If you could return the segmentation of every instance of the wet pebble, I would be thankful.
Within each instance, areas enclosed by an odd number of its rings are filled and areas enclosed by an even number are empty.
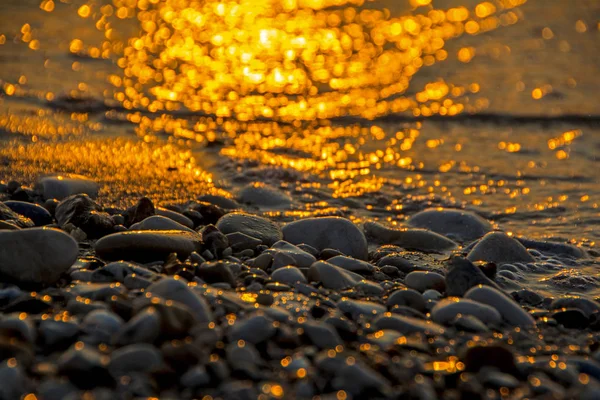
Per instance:
[[[90,238],[98,238],[114,232],[114,221],[107,212],[102,212],[100,206],[86,194],[76,194],[68,197],[62,200],[57,206],[55,213],[56,220],[61,228],[70,231],[72,226],[80,229]]]
[[[404,280],[405,285],[417,291],[422,292],[431,289],[437,290],[441,292],[445,291],[446,286],[445,281],[445,277],[442,275],[434,272],[424,271],[414,271],[408,274],[407,274]]]
[[[425,252],[444,253],[457,248],[457,243],[443,236],[431,231],[423,229],[394,229],[388,228],[376,222],[366,222],[364,226],[366,235],[377,243],[396,245],[406,249],[421,251]]]
[[[340,267],[347,270],[360,274],[372,274],[375,270],[375,266],[367,262],[349,257],[339,255],[334,257],[327,259],[327,262]]]
[[[273,280],[289,285],[293,285],[298,282],[306,283],[307,279],[301,271],[301,270],[296,267],[292,266],[288,266],[275,270],[271,275]]]
[[[362,276],[329,263],[322,261],[317,261],[311,265],[308,271],[308,281],[319,281],[325,288],[339,290],[350,288],[354,286],[363,279]]]
[[[53,221],[52,215],[43,207],[39,205],[33,203],[29,203],[20,201],[7,201],[3,203],[17,213],[22,215],[32,220],[35,226],[42,226],[51,224]]]
[[[138,230],[142,231],[147,230],[173,230],[186,231],[194,233],[196,232],[194,230],[175,221],[169,218],[162,216],[158,215],[154,215],[146,218],[142,221],[131,225],[130,230]]]
[[[110,361],[107,367],[110,372],[115,378],[137,372],[150,372],[159,369],[163,362],[162,356],[159,350],[152,345],[141,343],[139,344],[133,344],[117,349],[111,354]]]
[[[348,256],[364,260],[368,259],[368,252],[366,239],[362,231],[349,220],[344,218],[336,217],[318,217],[302,219],[286,224],[282,229],[285,240],[293,244],[299,244],[303,243],[314,247],[319,251],[329,248],[337,250]]]
[[[139,312],[132,318],[120,327],[119,331],[115,335],[114,342],[119,345],[124,345],[138,343],[152,343],[157,339],[161,332],[161,323],[160,316],[154,307],[148,307]]]
[[[163,278],[163,279],[153,284],[147,288],[146,292],[165,299],[180,303],[188,307],[195,315],[199,322],[209,322],[213,320],[212,312],[205,298],[197,292],[193,290],[183,281],[172,278]]]
[[[46,199],[56,199],[61,200],[72,195],[79,194],[86,194],[93,198],[97,197],[99,190],[98,184],[92,180],[81,175],[71,174],[55,174],[39,178],[35,185],[34,189],[42,195]]]
[[[588,327],[589,323],[589,319],[587,315],[582,311],[578,309],[574,308],[564,308],[559,310],[552,313],[551,316],[558,324],[563,326],[568,329],[584,329]]]
[[[532,328],[536,326],[534,319],[515,302],[514,300],[504,293],[494,288],[486,286],[477,286],[469,290],[464,297],[490,306],[497,310],[500,314],[505,322],[513,326],[523,328]]]
[[[496,309],[487,305],[468,299],[450,298],[446,298],[437,303],[431,312],[431,316],[432,320],[440,324],[447,324],[456,318],[459,314],[464,315],[471,315],[477,318],[487,325],[498,325],[502,322],[502,317]]]
[[[16,226],[18,228],[27,228],[32,227],[36,224],[29,218],[14,211],[6,205],[0,201],[0,221]],[[11,229],[9,225],[8,229]]]
[[[447,264],[448,266],[445,279],[446,283],[446,291],[449,296],[462,296],[472,287],[479,285],[486,285],[501,290],[501,289],[496,283],[491,280],[478,268],[474,264],[468,260],[459,256],[452,256]]]
[[[262,313],[258,313],[241,320],[236,321],[229,333],[229,340],[234,341],[243,340],[256,345],[269,339],[275,335],[276,329],[273,325],[273,321]]]
[[[425,333],[433,335],[439,335],[444,333],[444,328],[437,323],[430,321],[426,321],[421,319],[394,314],[384,314],[373,321],[373,325],[378,329],[391,329],[406,335],[414,333]]]
[[[26,284],[51,284],[56,282],[60,277],[76,260],[79,252],[78,245],[70,236],[59,230],[48,228],[33,228],[24,230],[0,231],[0,274],[19,283]]]
[[[256,182],[241,189],[238,198],[239,202],[259,207],[274,208],[287,208],[293,203],[292,198],[287,194],[271,186]]]
[[[486,220],[480,216],[472,212],[464,210],[444,209],[430,209],[418,213],[414,215],[408,220],[408,224],[414,227],[427,229],[437,233],[462,242],[471,241],[480,238],[492,229],[492,225]]]
[[[535,260],[527,251],[527,250],[520,242],[513,238],[502,232],[492,232],[485,235],[469,253],[466,257],[472,261],[482,261],[493,262],[499,265],[507,263],[523,262],[524,263],[534,262]]]
[[[277,224],[265,218],[240,212],[234,212],[225,215],[217,221],[216,227],[225,234],[239,232],[260,240],[265,244],[269,246],[284,238],[281,230]]]
[[[394,292],[389,296],[386,303],[388,307],[401,306],[407,306],[421,312],[425,312],[425,301],[423,297],[420,293],[413,289],[402,289]]]

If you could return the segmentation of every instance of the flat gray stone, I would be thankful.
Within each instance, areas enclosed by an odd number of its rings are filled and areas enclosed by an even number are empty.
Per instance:
[[[457,248],[458,244],[450,239],[434,232],[423,229],[394,229],[388,228],[376,222],[366,222],[364,225],[366,235],[375,242],[379,244],[386,244],[399,246],[406,249],[418,250],[424,252],[445,253],[453,250]]]
[[[309,253],[290,243],[283,240],[280,240],[271,246],[271,248],[263,252],[272,255],[274,259],[273,269],[279,267],[277,257],[278,254],[283,254],[288,256],[293,261],[287,265],[292,265],[303,268],[308,268],[316,261],[315,257]]]
[[[167,209],[158,206],[155,210],[156,214],[163,217],[168,218],[188,228],[192,229],[194,228],[194,224],[192,220],[186,216],[178,212]]]
[[[343,256],[334,256],[336,257],[328,258],[327,262],[338,266],[349,271],[361,274],[372,274],[375,270],[375,266],[365,261],[360,260],[349,257]]]
[[[485,235],[468,254],[467,258],[472,261],[482,261],[493,262],[499,265],[507,263],[521,262],[524,263],[534,262],[535,260],[528,252],[526,248],[518,241],[502,232],[492,232]]]
[[[60,200],[75,194],[86,194],[93,198],[97,197],[99,190],[98,184],[92,180],[84,176],[73,174],[54,174],[39,178],[35,185],[34,189],[40,193],[45,199],[50,199],[54,198]]]
[[[174,230],[187,231],[192,233],[196,233],[193,229],[181,224],[170,218],[163,216],[159,215],[156,215],[145,218],[143,221],[131,225],[130,230],[138,230],[142,231],[147,230]]]
[[[408,225],[413,227],[427,229],[460,242],[472,241],[481,237],[493,229],[491,223],[480,216],[472,212],[458,209],[429,209],[420,212],[412,216],[408,221]]]
[[[494,308],[488,305],[471,300],[452,297],[440,300],[433,308],[431,312],[431,316],[432,320],[440,324],[448,324],[456,318],[459,314],[466,315],[471,315],[477,318],[486,324],[492,324],[496,325],[501,323],[502,318],[499,312]]]
[[[238,232],[242,233],[260,240],[266,245],[270,246],[283,238],[282,231],[276,223],[265,218],[241,212],[234,212],[225,215],[218,220],[216,226],[222,233],[227,234]]]
[[[536,325],[535,321],[531,315],[524,310],[512,299],[502,292],[494,288],[487,286],[477,286],[472,288],[465,294],[465,298],[473,300],[490,306],[496,309],[507,323],[513,326],[523,328],[528,328],[535,327]]]
[[[362,231],[349,220],[341,217],[316,217],[314,218],[308,218],[292,222],[284,226],[282,230],[285,240],[293,244],[307,244],[321,251],[328,248],[337,250],[348,256],[364,260],[368,259],[368,252],[366,239]]]
[[[76,241],[65,233],[57,229],[49,228],[32,228],[20,230],[0,230],[0,273],[6,277],[25,284],[53,284],[71,267],[78,257],[78,246]]]
[[[271,208],[275,209],[280,208],[288,208],[293,202],[292,198],[287,194],[278,189],[262,183],[253,183],[243,188],[240,192],[238,198],[239,202],[259,207]]]
[[[185,259],[193,252],[201,251],[202,237],[198,234],[185,231],[171,230],[165,231],[131,231],[115,233],[104,237],[97,241],[95,245],[95,249],[98,256],[107,260],[132,260],[144,262],[151,261],[163,260],[171,253],[176,253],[180,259]]]
[[[307,280],[303,273],[297,267],[291,266],[286,266],[288,267],[283,267],[276,270],[271,275],[272,279],[278,282],[290,285],[292,285],[298,282],[306,283]]]

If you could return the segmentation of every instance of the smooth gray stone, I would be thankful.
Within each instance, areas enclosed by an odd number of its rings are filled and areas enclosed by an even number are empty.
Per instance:
[[[336,257],[328,258],[327,262],[338,266],[349,271],[361,274],[372,274],[375,270],[375,266],[365,261],[360,260],[344,256],[334,256]]]
[[[373,324],[377,329],[382,330],[388,329],[396,331],[406,335],[414,333],[424,333],[436,335],[440,335],[444,333],[444,328],[440,325],[434,322],[400,315],[387,313],[381,316],[374,321]]]
[[[161,324],[160,317],[155,308],[151,307],[148,307],[139,312],[124,325],[120,329],[116,335],[114,340],[117,345],[124,345],[138,343],[152,343],[157,339],[161,332]]]
[[[262,253],[272,254],[274,258],[274,263],[273,268],[277,268],[277,254],[282,253],[288,256],[293,260],[293,263],[287,265],[293,265],[302,268],[307,268],[311,266],[316,260],[314,256],[309,253],[290,243],[283,240],[280,240],[272,245],[271,248]]]
[[[350,271],[344,270],[344,269],[329,263],[322,261],[317,261],[309,268],[308,275],[308,281],[318,281],[322,283],[325,288],[337,290],[347,289],[353,287],[364,278],[363,277]]]
[[[193,229],[181,224],[170,218],[163,216],[159,215],[155,215],[146,218],[142,221],[134,224],[128,229],[135,231],[136,230],[144,231],[145,230],[172,230],[187,231],[192,233],[196,233]]]
[[[426,229],[461,242],[470,241],[480,238],[492,229],[492,224],[480,216],[472,212],[458,209],[429,209],[420,212],[412,216],[407,223],[413,227]]]
[[[387,308],[383,305],[375,302],[360,300],[345,299],[338,302],[337,305],[338,309],[346,314],[351,316],[354,321],[364,318],[367,320],[371,320],[386,312]]]
[[[239,202],[259,207],[274,208],[288,208],[293,202],[292,198],[287,194],[276,188],[260,183],[253,183],[243,188],[240,192],[238,198]]]
[[[290,285],[293,285],[298,282],[306,283],[307,280],[303,273],[297,267],[291,266],[286,266],[288,267],[283,267],[276,270],[272,273],[271,278],[275,281]]]
[[[145,343],[138,343],[125,346],[115,350],[112,353],[108,369],[113,376],[118,377],[137,372],[151,372],[161,367],[163,363],[163,358],[161,352],[153,345]]]
[[[278,225],[274,222],[262,217],[240,212],[234,212],[225,215],[218,220],[216,226],[222,233],[227,234],[238,232],[251,236],[260,240],[266,245],[269,246],[284,238],[282,232]]]
[[[489,328],[480,320],[472,315],[458,315],[452,320],[451,324],[455,327],[461,330],[478,333],[485,332],[489,332]]]
[[[193,290],[182,280],[168,277],[150,285],[146,290],[146,292],[164,299],[180,303],[188,307],[194,314],[197,318],[199,322],[209,322],[213,321],[213,314],[205,298],[197,292]]]
[[[53,284],[71,267],[78,257],[78,246],[74,239],[60,230],[51,228],[30,228],[32,229],[14,230],[0,230],[0,274],[24,284]]]
[[[496,283],[491,280],[477,267],[470,260],[457,256],[453,256],[448,262],[448,268],[446,274],[446,294],[449,296],[462,296],[472,287],[479,285],[485,285],[493,287],[499,290],[502,290]]]
[[[107,310],[102,310],[101,309],[92,311],[86,315],[81,324],[81,328],[88,333],[95,334],[97,330],[110,336],[116,333],[123,326],[124,322],[122,318],[116,314]]]
[[[413,289],[401,289],[392,293],[388,298],[386,303],[388,307],[401,306],[407,306],[412,308],[421,312],[425,312],[426,308],[424,307],[426,306],[425,301],[423,297],[420,293]]]
[[[276,330],[271,319],[261,313],[260,313],[249,316],[248,318],[242,320],[238,319],[229,332],[229,338],[230,342],[242,340],[256,345],[269,339],[276,333]]]
[[[575,308],[580,310],[584,312],[588,316],[596,312],[600,312],[600,303],[596,301],[583,297],[571,296],[563,297],[553,300],[550,305],[550,309],[553,310],[563,308]]]
[[[379,297],[384,295],[385,290],[378,283],[364,279],[358,282],[357,282],[353,289],[364,296],[375,296]]]
[[[364,225],[365,232],[368,237],[373,239],[376,243],[385,244],[396,245],[406,249],[411,249],[424,252],[446,253],[457,248],[458,244],[450,239],[434,232],[423,229],[394,229],[388,228],[376,222],[366,222]]]
[[[570,256],[576,258],[582,258],[587,257],[586,251],[576,246],[565,243],[552,242],[548,241],[539,241],[522,238],[517,238],[518,241],[524,246],[529,249],[534,249],[544,253],[548,253],[560,255],[565,255]]]
[[[194,224],[192,220],[184,215],[178,212],[173,211],[162,207],[156,207],[155,211],[157,215],[170,219],[190,229],[194,229]]]
[[[515,327],[526,328],[535,327],[536,325],[535,321],[532,316],[520,307],[514,300],[504,293],[494,288],[487,286],[477,286],[472,288],[465,294],[465,298],[473,300],[490,306],[496,309],[507,323]]]
[[[522,263],[534,262],[535,260],[527,251],[527,249],[518,241],[502,232],[492,232],[485,235],[469,253],[467,258],[472,261],[482,261],[493,262],[499,265],[507,263],[524,262]]]
[[[406,276],[404,281],[405,285],[420,292],[424,292],[427,290],[432,289],[436,290],[440,292],[444,292],[446,288],[445,277],[435,272],[425,271],[413,271]]]
[[[176,253],[181,260],[187,258],[192,252],[201,250],[202,240],[200,234],[184,231],[168,230],[166,231],[134,231],[120,232],[105,236],[96,242],[95,249],[98,256],[107,260],[116,260],[155,261],[164,260],[171,253]]]
[[[209,203],[220,207],[228,210],[237,209],[241,207],[235,200],[218,195],[205,194],[207,195],[202,195],[197,198],[197,200]]]
[[[226,235],[228,239],[230,245],[234,252],[237,252],[250,249],[253,250],[263,242],[259,239],[240,232],[234,232]]]
[[[313,218],[307,218],[289,223],[282,228],[284,240],[296,245],[301,244],[307,244],[315,248],[320,251],[329,248],[337,250],[348,256],[364,260],[368,259],[368,252],[366,239],[362,231],[349,220],[341,217],[317,217]]]
[[[60,200],[75,194],[86,194],[93,198],[97,197],[99,191],[99,187],[97,183],[83,176],[74,174],[55,174],[40,178],[35,184],[34,189],[40,193],[45,199],[50,199],[54,198]]]
[[[325,349],[334,348],[339,345],[343,345],[343,342],[335,329],[331,325],[316,321],[308,321],[298,326],[302,328],[312,343],[320,349]]]
[[[482,303],[467,299],[462,299],[454,297],[450,297],[439,301],[434,307],[431,312],[431,316],[432,320],[440,324],[448,324],[457,317],[458,314],[467,315],[471,315],[477,318],[487,325],[492,324],[497,325],[501,323],[502,318],[499,312],[494,308]]]

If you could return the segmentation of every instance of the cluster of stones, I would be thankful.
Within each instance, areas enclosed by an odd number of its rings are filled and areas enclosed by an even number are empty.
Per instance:
[[[59,175],[42,178],[32,190],[13,181],[0,187],[4,201],[0,203],[0,350],[0,398],[13,399],[33,392],[45,399],[79,398],[87,392],[100,399],[149,397],[172,398],[312,398],[327,395],[339,398],[493,398],[501,396],[559,398],[595,398],[600,388],[600,357],[596,332],[600,330],[600,303],[583,297],[550,298],[527,288],[511,289],[523,273],[534,273],[538,259],[572,259],[590,256],[582,249],[566,244],[517,239],[497,230],[477,214],[462,210],[426,210],[413,215],[402,229],[392,229],[376,222],[366,222],[362,228],[341,217],[305,218],[282,225],[262,216],[249,214],[234,200],[208,194],[188,203],[161,208],[145,197],[129,209],[103,208],[96,201],[98,185],[82,176]],[[276,198],[259,187],[240,193],[242,203]],[[292,200],[281,195],[275,205]]]

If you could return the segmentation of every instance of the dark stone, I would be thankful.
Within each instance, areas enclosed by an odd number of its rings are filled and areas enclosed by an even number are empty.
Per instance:
[[[20,201],[7,201],[3,203],[14,211],[20,214],[29,218],[34,222],[35,226],[42,226],[51,224],[53,221],[51,214],[43,207],[33,203],[29,203]]]
[[[225,282],[231,285],[231,287],[236,287],[235,279],[234,275],[231,270],[230,263],[222,261],[217,261],[215,262],[207,262],[203,263],[195,269],[195,275],[203,280],[208,283],[214,283]]]
[[[217,256],[221,256],[224,250],[229,247],[229,241],[227,237],[213,225],[208,225],[204,227],[199,231],[202,238],[203,244],[203,248],[210,251],[213,255]]]
[[[588,327],[589,323],[589,319],[587,315],[581,310],[575,308],[569,309],[565,308],[557,311],[551,314],[551,317],[555,319],[558,324],[562,325],[566,328],[571,329],[584,329]]]
[[[86,194],[77,194],[68,197],[61,201],[57,206],[55,216],[60,227],[64,229],[70,224],[83,230],[89,238],[98,238],[114,232],[114,222],[109,214],[101,211],[101,207],[96,203]]]
[[[0,221],[4,221],[9,222],[21,228],[25,228],[32,227],[36,224],[29,218],[18,213],[14,211],[6,205],[0,201]]]
[[[513,353],[507,347],[496,345],[490,345],[488,346],[475,346],[467,348],[462,358],[467,372],[478,372],[485,367],[493,367],[500,371],[514,376],[519,377],[519,372],[515,363],[515,358]]]
[[[485,285],[493,287],[501,291],[503,290],[495,283],[491,280],[478,268],[470,261],[459,256],[452,256],[448,262],[448,268],[446,274],[446,291],[448,296],[457,296],[461,297],[471,288],[477,285]]]
[[[151,200],[146,197],[142,197],[135,206],[128,208],[123,215],[125,219],[125,226],[129,227],[130,226],[135,223],[143,221],[146,218],[157,214],[154,206]]]

